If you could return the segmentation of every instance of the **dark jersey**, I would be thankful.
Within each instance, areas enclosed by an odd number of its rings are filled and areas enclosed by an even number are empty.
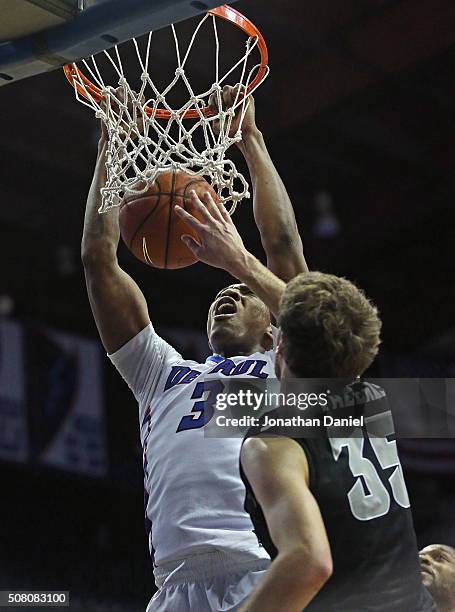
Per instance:
[[[376,392],[375,401],[369,402],[370,420],[365,418],[365,426],[351,430],[346,438],[330,438],[330,431],[325,429],[313,438],[293,438],[303,449],[308,461],[310,478],[309,487],[319,506],[323,518],[331,548],[334,568],[333,575],[305,610],[313,612],[432,612],[436,610],[431,597],[422,584],[416,539],[407,492],[393,434],[393,423],[384,395]],[[262,511],[242,470],[240,470],[247,489],[245,507],[252,519],[258,538],[273,559],[278,553],[270,538]],[[275,428],[259,428],[248,432],[247,436],[283,434]],[[381,437],[373,437],[372,431],[382,432]],[[268,415],[279,416],[279,410]]]

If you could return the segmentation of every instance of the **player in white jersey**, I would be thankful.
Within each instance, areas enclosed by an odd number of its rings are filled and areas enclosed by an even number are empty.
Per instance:
[[[268,555],[259,545],[250,520],[243,507],[245,491],[239,472],[240,439],[206,438],[203,428],[210,418],[208,395],[216,392],[217,377],[240,376],[261,379],[274,376],[273,332],[269,312],[276,313],[279,304],[264,304],[254,292],[254,275],[260,264],[254,257],[248,262],[251,275],[245,284],[231,285],[219,293],[210,308],[207,327],[209,342],[214,353],[204,364],[186,360],[154,331],[143,294],[132,279],[119,266],[116,253],[119,239],[118,211],[98,215],[100,189],[105,181],[106,135],[103,131],[99,146],[97,164],[87,203],[82,244],[82,254],[90,303],[102,341],[111,359],[132,390],[139,404],[140,434],[143,449],[146,516],[149,527],[149,544],[158,591],[150,603],[147,611],[236,611],[269,565]],[[278,276],[287,280],[307,269],[291,203],[255,124],[254,103],[252,98],[243,125],[243,139],[239,146],[249,166],[254,192],[253,211],[270,267]],[[212,202],[206,201],[213,214],[228,215]],[[232,101],[232,88],[226,87],[223,93],[227,105]],[[204,375],[210,373],[215,379],[204,385]]]

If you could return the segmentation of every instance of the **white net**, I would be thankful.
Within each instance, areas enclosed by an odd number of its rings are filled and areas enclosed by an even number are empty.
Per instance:
[[[216,16],[208,12],[199,22],[186,47],[182,52],[175,26],[171,26],[177,63],[175,74],[166,86],[159,88],[151,77],[152,31],[147,37],[145,49],[141,49],[136,38],[132,40],[140,71],[140,87],[135,91],[127,81],[119,46],[101,54],[112,68],[118,83],[115,88],[104,80],[95,56],[82,61],[84,74],[76,65],[72,65],[73,86],[78,100],[91,108],[104,123],[108,133],[107,168],[107,180],[102,192],[102,204],[98,212],[104,212],[120,204],[124,196],[144,194],[160,173],[176,169],[202,176],[211,183],[229,212],[233,212],[238,202],[249,196],[248,184],[231,159],[226,157],[226,150],[242,138],[242,124],[251,94],[263,79],[254,85],[254,78],[260,68],[268,74],[268,67],[257,64],[251,66],[251,56],[258,44],[258,36],[247,37],[243,55],[226,71],[220,72],[220,43]],[[203,25],[208,23],[213,31],[215,51],[215,77],[211,86],[200,93],[195,92],[189,80],[186,70],[190,54]],[[232,105],[227,109],[223,103],[222,90],[234,74],[238,83]],[[176,108],[171,108],[169,100],[174,89],[183,85],[185,93],[185,102]],[[100,92],[94,93],[87,76]]]

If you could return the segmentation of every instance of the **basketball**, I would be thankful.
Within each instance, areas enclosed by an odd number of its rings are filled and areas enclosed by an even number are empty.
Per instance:
[[[130,251],[142,262],[153,267],[165,269],[179,269],[193,264],[198,260],[181,239],[182,234],[187,234],[197,238],[196,234],[176,215],[174,207],[178,205],[186,209],[190,203],[189,192],[194,190],[202,200],[204,193],[208,191],[217,202],[217,194],[206,180],[199,176],[195,176],[179,170],[172,170],[159,175],[144,194],[126,196],[120,206],[119,222],[122,239]]]

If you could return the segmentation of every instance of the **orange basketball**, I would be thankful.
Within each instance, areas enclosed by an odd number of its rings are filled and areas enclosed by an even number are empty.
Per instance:
[[[176,214],[174,208],[176,204],[187,209],[190,202],[189,193],[193,189],[202,200],[203,194],[208,191],[217,202],[217,194],[208,182],[202,177],[192,175],[176,169],[159,175],[144,194],[125,197],[120,207],[119,220],[121,236],[130,251],[140,260],[150,266],[167,269],[176,269],[191,265],[198,260],[190,250],[181,240],[181,234],[187,234],[196,238],[196,234]]]

